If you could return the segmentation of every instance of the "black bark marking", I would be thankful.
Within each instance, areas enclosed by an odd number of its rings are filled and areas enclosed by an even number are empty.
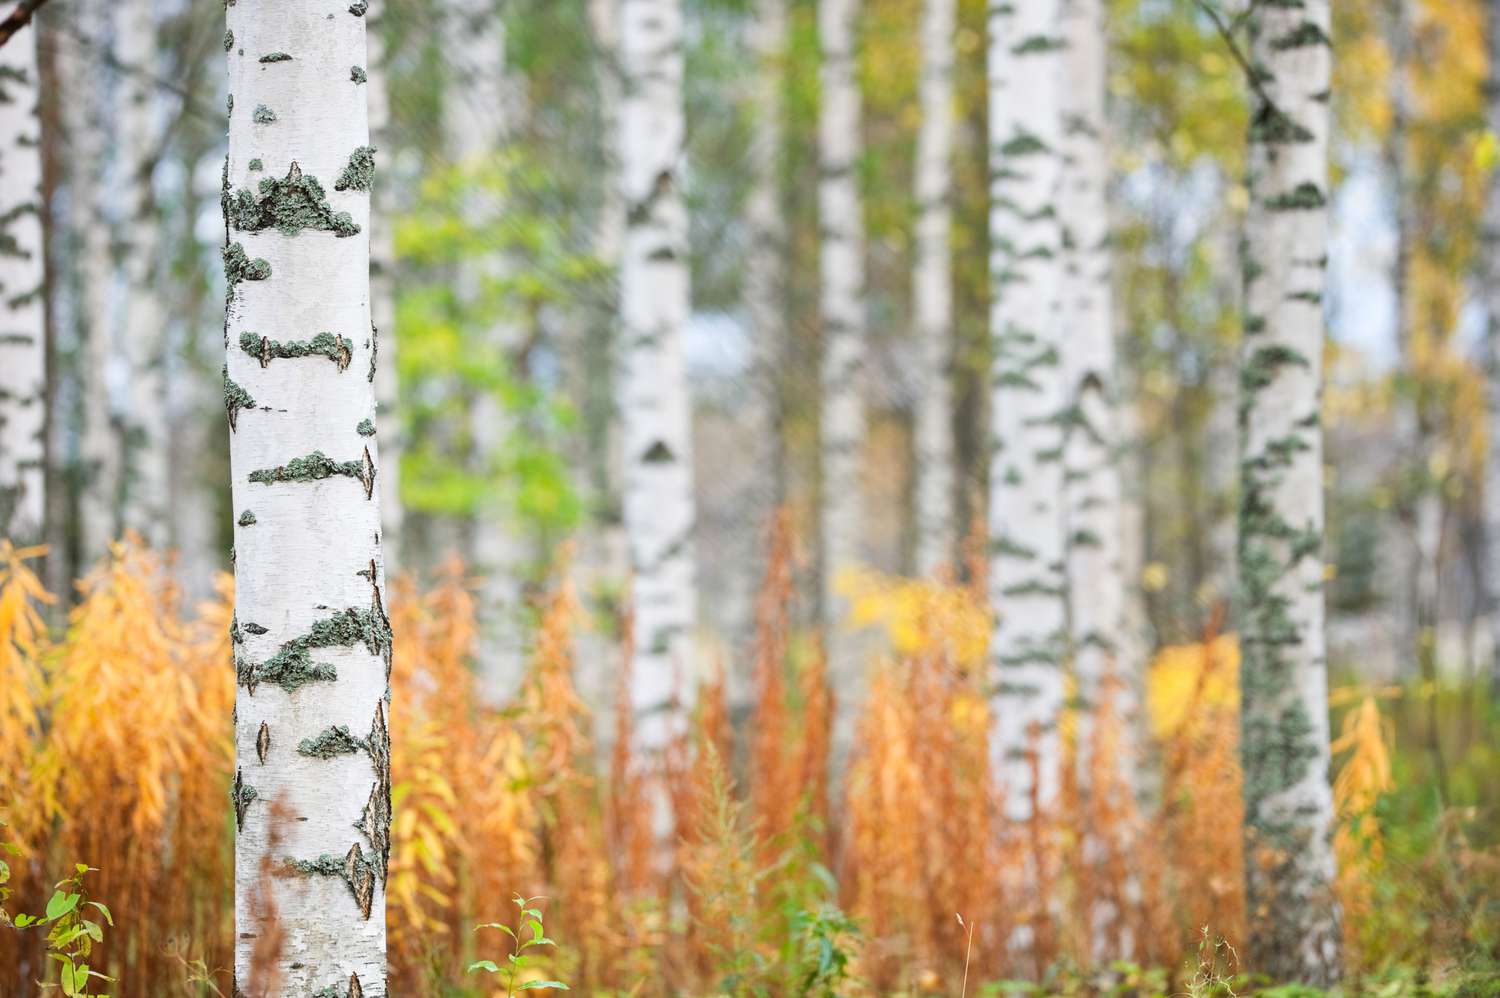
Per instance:
[[[260,763],[264,764],[270,748],[271,741],[269,728],[267,723],[263,721],[260,726],[257,736],[256,743],[257,756]]]

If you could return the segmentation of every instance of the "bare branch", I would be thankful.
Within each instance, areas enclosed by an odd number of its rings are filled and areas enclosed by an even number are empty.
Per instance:
[[[21,0],[4,19],[0,21],[0,47],[4,46],[9,39],[27,25],[36,11],[44,4],[47,0]]]

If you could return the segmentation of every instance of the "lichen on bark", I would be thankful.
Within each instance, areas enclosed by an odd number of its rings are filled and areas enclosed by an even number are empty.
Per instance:
[[[286,178],[264,178],[259,181],[258,195],[244,188],[236,192],[226,205],[229,219],[234,228],[244,232],[258,232],[274,229],[287,236],[295,235],[304,230],[329,231],[340,237],[353,236],[361,230],[349,213],[334,211],[320,182],[314,177],[303,174],[297,163],[293,162]]]
[[[375,169],[374,154],[377,150],[372,146],[367,145],[356,148],[350,156],[347,164],[335,182],[335,191],[353,190],[363,192],[371,190]]]
[[[289,359],[313,356],[324,357],[334,362],[340,371],[346,370],[352,360],[352,344],[341,336],[328,332],[320,332],[309,340],[280,342],[250,331],[241,332],[240,341],[241,349],[259,361],[262,368],[268,367],[272,359]]]

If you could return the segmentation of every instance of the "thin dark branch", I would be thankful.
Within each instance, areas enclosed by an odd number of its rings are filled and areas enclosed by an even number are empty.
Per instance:
[[[4,46],[9,39],[27,25],[36,11],[44,4],[47,0],[21,0],[11,12],[0,23],[0,47]]]
[[[1244,73],[1248,83],[1266,107],[1275,112],[1280,113],[1270,95],[1265,89],[1259,73],[1255,70],[1236,37],[1238,31],[1249,19],[1260,0],[1250,0],[1246,8],[1230,22],[1225,20],[1223,13],[1209,0],[1193,0],[1194,4],[1208,17],[1232,56]]]

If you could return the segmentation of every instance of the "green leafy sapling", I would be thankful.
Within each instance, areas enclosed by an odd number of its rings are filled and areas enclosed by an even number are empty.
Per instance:
[[[476,926],[475,932],[485,929],[498,929],[512,938],[511,948],[505,967],[488,960],[473,962],[468,968],[469,973],[484,972],[503,977],[507,998],[513,998],[517,991],[550,989],[555,990],[570,990],[565,983],[553,980],[523,980],[526,965],[535,956],[526,952],[533,947],[556,946],[555,942],[545,935],[542,911],[535,905],[542,897],[524,898],[517,894],[511,899],[518,909],[517,924],[514,928],[502,923],[487,923]]]
[[[113,926],[112,916],[105,904],[88,898],[84,880],[88,872],[98,872],[93,868],[81,863],[75,865],[75,875],[57,884],[43,916],[20,914],[14,916],[13,925],[20,929],[47,925],[48,959],[58,964],[59,982],[42,984],[43,989],[59,989],[66,998],[109,998],[108,993],[91,991],[91,980],[114,981],[109,977],[92,969],[87,961],[93,945],[103,941],[103,923]]]

